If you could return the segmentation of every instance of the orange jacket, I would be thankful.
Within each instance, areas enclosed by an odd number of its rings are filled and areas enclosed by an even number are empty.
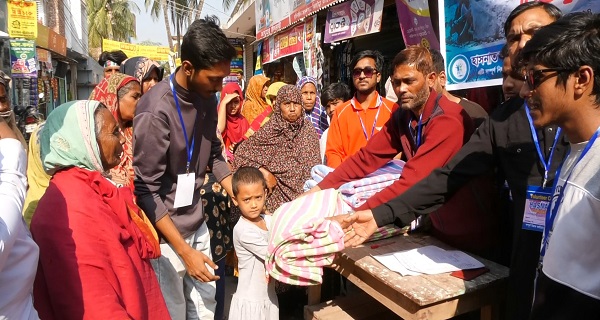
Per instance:
[[[354,97],[335,110],[334,114],[331,120],[327,139],[325,156],[327,161],[327,166],[334,168],[338,167],[343,161],[354,154],[361,148],[366,145],[368,140],[376,133],[379,132],[386,122],[390,119],[392,112],[398,108],[397,104],[377,94],[377,96],[373,103],[365,109]]]

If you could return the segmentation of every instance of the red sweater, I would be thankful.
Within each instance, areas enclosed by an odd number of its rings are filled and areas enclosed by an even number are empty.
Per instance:
[[[408,130],[409,122],[413,132],[417,132],[416,128],[418,121],[410,111],[398,109],[384,126],[368,143],[355,154],[342,163],[335,171],[329,174],[319,185],[320,189],[336,188],[349,181],[360,179],[373,172],[395,157],[401,151],[402,157],[406,162],[400,179],[382,191],[370,198],[359,210],[373,208],[394,198],[428,175],[434,169],[445,165],[458,151],[469,138],[474,129],[472,121],[461,106],[450,101],[445,96],[440,96],[436,106],[437,93],[432,90],[423,110],[422,123],[422,134],[420,147],[416,149],[416,140]]]
[[[34,305],[43,320],[92,319],[170,319],[157,279],[149,259],[160,256],[159,250],[153,249],[129,214],[125,203],[133,203],[129,188],[117,188],[97,172],[76,168],[56,172],[46,192],[40,200],[31,224],[32,236],[40,248],[39,265],[34,285]]]

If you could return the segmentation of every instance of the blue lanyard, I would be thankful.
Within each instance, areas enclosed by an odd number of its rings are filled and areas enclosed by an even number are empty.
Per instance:
[[[422,119],[423,113],[422,111],[417,124],[417,134],[415,143],[416,145],[416,149],[418,149],[419,148],[421,144],[422,128]],[[409,122],[408,121],[409,133],[410,131],[412,136],[412,129],[411,125],[412,119],[412,115],[413,115],[411,111],[409,111],[411,116]],[[413,135],[413,137],[413,142],[415,139]]]
[[[540,160],[544,168],[544,177],[542,187],[545,188],[549,177],[549,171],[551,168],[551,164],[558,139],[561,132],[561,128],[559,127],[557,128],[552,148],[547,162],[545,160],[544,154],[542,151],[537,135],[536,130],[533,124],[533,121],[529,112],[529,108],[525,100],[525,110],[530,127],[531,132],[534,143]],[[555,179],[559,178],[556,174]]]
[[[195,132],[196,128],[197,116],[196,117],[192,134],[192,140],[190,145],[188,138],[187,132],[183,118],[179,103],[179,100],[175,89],[173,83],[174,74],[172,74],[169,81],[178,113],[179,117],[181,123],[186,144],[187,158],[186,169],[186,173],[189,174],[190,165],[194,148],[195,142]]]
[[[381,105],[383,101],[381,97],[379,95],[378,99],[377,108],[378,109],[373,123],[370,137],[368,136],[367,135],[367,131],[361,116],[360,115],[359,111],[355,111],[359,119],[365,138],[367,141],[371,138],[373,137],[378,118],[381,109]],[[354,100],[351,100],[351,104],[355,107]]]
[[[563,197],[565,188],[571,176],[574,171],[576,166],[584,156],[585,156],[592,146],[600,133],[600,126],[594,134],[590,139],[583,150],[581,154],[573,165],[571,170],[558,194],[556,201],[553,201],[551,206],[549,206],[546,216],[544,229],[544,233],[541,252],[541,257],[543,260],[548,243],[549,239],[549,235],[553,227],[554,222]],[[564,160],[563,163],[557,171],[553,187],[553,193],[555,192],[558,182],[560,178],[560,173],[564,164]],[[565,158],[568,158],[570,151]]]

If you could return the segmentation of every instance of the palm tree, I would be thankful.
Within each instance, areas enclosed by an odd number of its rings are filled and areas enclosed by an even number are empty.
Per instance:
[[[88,10],[87,12],[89,35],[88,39],[90,48],[96,48],[100,47],[103,38],[118,41],[129,41],[130,37],[136,37],[135,26],[135,17],[134,12],[139,14],[139,8],[134,2],[127,0],[86,0]]]
[[[171,51],[174,51],[175,47],[172,39],[171,22],[175,28],[176,38],[181,40],[183,28],[189,25],[194,20],[200,18],[200,14],[205,0],[145,0],[145,4],[146,10],[150,9],[151,16],[156,20],[161,12],[162,11],[165,23],[165,27],[167,32],[168,42]]]

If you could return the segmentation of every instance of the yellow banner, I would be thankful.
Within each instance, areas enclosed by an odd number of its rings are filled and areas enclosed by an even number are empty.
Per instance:
[[[163,46],[147,46],[128,43],[120,42],[106,39],[102,39],[102,51],[108,51],[121,50],[129,57],[143,56],[156,61],[168,61],[170,51],[169,47]]]
[[[37,6],[36,2],[30,1],[10,1],[7,3],[8,15],[8,33],[11,38],[22,38],[34,40],[37,38]]]

